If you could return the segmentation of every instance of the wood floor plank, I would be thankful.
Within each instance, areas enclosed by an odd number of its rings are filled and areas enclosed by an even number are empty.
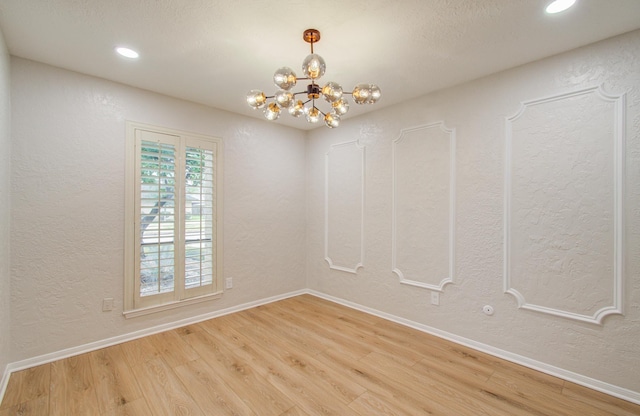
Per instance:
[[[304,351],[298,351],[284,352],[280,351],[276,359],[281,360],[285,363],[295,368],[309,380],[313,380],[315,384],[321,384],[331,391],[334,396],[348,403],[354,400],[366,391],[364,387],[345,377],[344,373],[322,365],[315,357],[304,353]]]
[[[565,381],[563,387],[562,394],[574,401],[586,404],[596,409],[614,414],[618,416],[636,416],[640,415],[640,406],[618,399],[606,394],[575,384],[571,382]]]
[[[99,409],[101,414],[111,411],[116,408],[121,407],[142,397],[142,396],[133,372],[127,362],[123,351],[120,345],[114,346],[92,352],[88,354],[90,361]]]
[[[431,377],[429,373],[422,372],[412,367],[398,365],[398,362],[391,356],[378,352],[374,352],[359,361],[362,364],[367,365],[370,370],[374,371],[400,389],[406,392],[412,392],[433,403],[439,403],[443,401],[456,403],[451,407],[451,411],[461,415],[465,409],[458,401],[461,398],[464,403],[465,397],[458,397],[458,392],[440,384]],[[487,414],[483,412],[478,409],[478,414]]]
[[[222,346],[210,335],[204,331],[191,334],[185,337],[187,341],[225,382],[229,387],[238,392],[251,408],[259,411],[259,415],[279,415],[295,405],[286,395],[257,374],[255,370],[247,363],[233,355],[231,351]]]
[[[10,408],[20,404],[30,402],[44,396],[48,397],[50,378],[50,364],[43,365],[20,371],[11,374],[4,397],[0,409]]]
[[[164,415],[168,416],[177,415],[189,415],[193,416],[204,415],[189,392],[188,388],[184,386],[168,364],[161,358],[156,358],[145,362],[137,367],[139,372],[135,375],[141,390],[152,415]]]
[[[333,385],[317,380],[313,383],[309,383],[309,379],[297,368],[286,365],[273,354],[257,345],[249,346],[234,350],[233,353],[251,365],[263,377],[273,385],[283,392],[301,409],[310,414],[318,413],[324,415],[357,415],[346,406],[351,400],[337,395]]]
[[[342,370],[345,376],[350,378],[355,382],[361,385],[371,392],[390,403],[400,412],[405,412],[417,415],[428,414],[438,414],[440,405],[431,401],[424,397],[417,397],[412,392],[394,384],[394,382],[378,372],[375,367],[360,361],[352,361],[344,358],[339,351],[328,350],[316,358],[324,364],[339,371]]]
[[[488,387],[499,387],[502,395],[520,403],[536,403],[536,408],[545,413],[560,416],[584,415],[615,416],[614,414],[586,405],[580,402],[566,400],[560,392],[555,392],[546,385],[541,383],[537,383],[526,376],[511,374],[506,374],[498,369],[491,377],[487,384]]]
[[[486,382],[494,372],[495,368],[485,364],[478,363],[476,359],[463,357],[451,352],[443,352],[439,350],[435,350],[430,354],[423,354],[421,360],[414,365],[422,369],[427,368],[436,370],[453,378],[461,382],[471,377],[482,383]]]
[[[51,363],[51,375],[49,396],[50,400],[49,412],[51,416],[86,415],[95,415],[99,414],[99,410],[88,353],[76,356],[67,358]]]
[[[193,332],[202,330],[202,329],[198,323],[196,324],[189,325],[182,327],[177,328],[174,330],[178,335],[182,336],[187,335]]]
[[[146,361],[161,357],[157,349],[153,346],[148,337],[137,339],[120,344],[121,348],[130,367],[134,368],[137,366],[142,364]]]
[[[254,341],[249,339],[236,330],[233,325],[229,320],[219,319],[212,319],[200,323],[199,326],[205,331],[215,338],[228,349],[233,350],[231,349],[239,348]]]
[[[295,416],[336,415],[369,416],[383,415],[500,416],[640,416],[640,406],[574,384],[387,320],[310,295],[302,295],[257,307],[14,373],[10,378],[0,410],[0,416],[31,415],[99,416],[226,415]]]
[[[368,391],[352,402],[349,406],[360,415],[393,416],[414,416],[414,414],[401,409],[396,406],[384,398],[379,396],[374,393]]]
[[[45,395],[16,405],[11,407],[6,407],[0,410],[0,416],[49,416],[49,397]]]
[[[148,337],[149,342],[151,343],[170,367],[174,367],[182,365],[190,361],[197,360],[199,356],[184,339],[180,336],[176,330],[169,330],[171,331],[162,332]]]
[[[256,324],[249,319],[244,313],[246,311],[241,311],[231,314],[225,315],[215,318],[215,320],[237,329],[247,326],[252,326]]]
[[[361,358],[372,351],[392,352],[404,365],[411,365],[421,358],[420,354],[400,342],[394,344],[387,340],[377,336],[377,329],[373,327],[367,328],[353,324],[346,315],[342,315],[343,320],[337,320],[333,317],[333,331],[343,335],[350,339],[350,343],[323,342],[324,349],[340,350],[356,359]],[[320,322],[324,319],[316,315],[310,322]],[[310,331],[316,336],[315,331]],[[306,327],[310,327],[307,323]]]
[[[333,323],[333,327],[334,331],[348,336],[352,342],[358,342],[358,345],[362,346],[370,351],[375,350],[387,352],[393,351],[406,365],[411,365],[419,360],[421,357],[419,352],[412,348],[407,348],[406,339],[399,339],[390,335],[385,336],[381,336],[381,327],[385,325],[387,321],[368,315],[363,319],[363,313],[358,311],[351,311],[354,313],[345,313],[344,307],[341,313],[335,313],[331,314],[327,317],[322,317],[322,310],[318,310],[312,317],[312,322],[317,322],[322,320],[330,319]],[[335,349],[335,345],[326,345],[330,348]]]
[[[263,356],[263,361],[276,362],[281,362],[294,368],[308,380],[313,380],[315,385],[322,385],[332,392],[332,394],[341,399],[346,403],[349,403],[365,391],[363,387],[345,377],[339,372],[324,366],[315,359],[313,354],[299,348],[295,343],[291,343],[285,338],[273,333],[267,332],[261,332],[254,337],[260,341],[251,345],[247,345],[242,348],[253,347],[260,348],[260,351],[264,351],[270,357]],[[250,332],[249,328],[244,328]],[[344,352],[344,348],[339,350]]]
[[[296,406],[294,406],[283,413],[279,416],[310,416],[309,414],[303,411]]]
[[[423,401],[428,401],[433,408],[439,412],[448,411],[457,415],[480,415],[503,416],[513,416],[510,412],[502,411],[485,403],[481,403],[473,396],[474,390],[463,384],[458,384],[454,387],[441,382],[431,376],[431,374],[412,367],[400,366],[393,357],[375,352],[359,361],[368,365],[396,386],[406,392],[412,392]]]
[[[141,398],[133,401],[132,402],[128,402],[124,405],[109,409],[109,410],[101,416],[147,416],[152,415],[151,411],[146,403],[145,399]]]
[[[259,307],[248,311],[244,311],[242,314],[248,317],[254,322],[259,324],[259,326],[254,325],[249,329],[260,330],[269,336],[276,334],[286,339],[300,348],[312,354],[318,354],[329,348],[326,341],[312,335],[310,331],[298,328],[293,325],[288,324],[284,326],[280,324],[265,310]],[[242,331],[248,330],[246,326]]]
[[[273,313],[277,315],[281,319],[292,323],[300,327],[308,328],[312,333],[325,339],[326,347],[334,349],[340,349],[354,359],[359,359],[370,353],[372,349],[365,341],[359,342],[354,342],[354,338],[338,330],[339,326],[335,324],[335,319],[319,315],[306,314],[299,310],[293,310],[279,302],[274,303]]]
[[[455,389],[478,401],[478,406],[488,406],[497,413],[505,413],[512,416],[526,416],[535,415],[542,416],[544,413],[539,412],[527,403],[512,399],[495,386],[488,386],[486,377],[473,371],[470,371],[463,366],[457,366],[455,362],[450,360],[441,360],[426,356],[412,367],[415,369],[427,375],[437,383],[444,388],[450,388]]]
[[[188,387],[190,393],[198,403],[203,412],[208,415],[257,415],[237,393],[226,384],[220,375],[203,360],[199,359],[187,363],[174,369],[174,370],[184,385]]]
[[[512,379],[523,380],[535,384],[538,388],[547,390],[554,393],[561,393],[565,383],[562,379],[525,367],[521,365],[509,362],[503,362],[494,365],[495,370],[492,376],[497,373],[501,375],[505,378],[514,378]]]

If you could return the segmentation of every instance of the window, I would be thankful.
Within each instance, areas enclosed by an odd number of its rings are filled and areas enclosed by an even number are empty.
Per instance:
[[[205,300],[222,293],[222,143],[221,139],[128,122],[127,127],[127,175],[125,263],[125,315],[129,317]]]

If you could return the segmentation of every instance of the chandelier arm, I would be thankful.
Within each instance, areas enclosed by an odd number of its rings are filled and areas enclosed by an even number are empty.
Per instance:
[[[315,105],[315,99],[310,100],[313,101],[312,108],[314,108],[320,112],[323,116],[326,116],[326,112],[325,114],[322,110]]]

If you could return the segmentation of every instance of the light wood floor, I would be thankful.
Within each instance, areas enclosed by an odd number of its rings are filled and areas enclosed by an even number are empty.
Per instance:
[[[155,335],[15,373],[11,377],[0,411],[0,416],[13,415],[279,415],[284,416],[307,415],[509,415],[640,415],[640,406],[635,405],[437,338],[309,295],[304,295]]]

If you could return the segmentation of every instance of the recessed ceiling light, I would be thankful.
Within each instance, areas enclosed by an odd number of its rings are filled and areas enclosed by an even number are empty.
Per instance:
[[[122,56],[133,59],[135,59],[139,57],[139,53],[131,49],[124,47],[119,47],[115,48],[116,52]]]
[[[550,14],[553,14],[561,12],[568,9],[569,8],[575,4],[576,0],[555,0],[546,7],[545,11]]]

